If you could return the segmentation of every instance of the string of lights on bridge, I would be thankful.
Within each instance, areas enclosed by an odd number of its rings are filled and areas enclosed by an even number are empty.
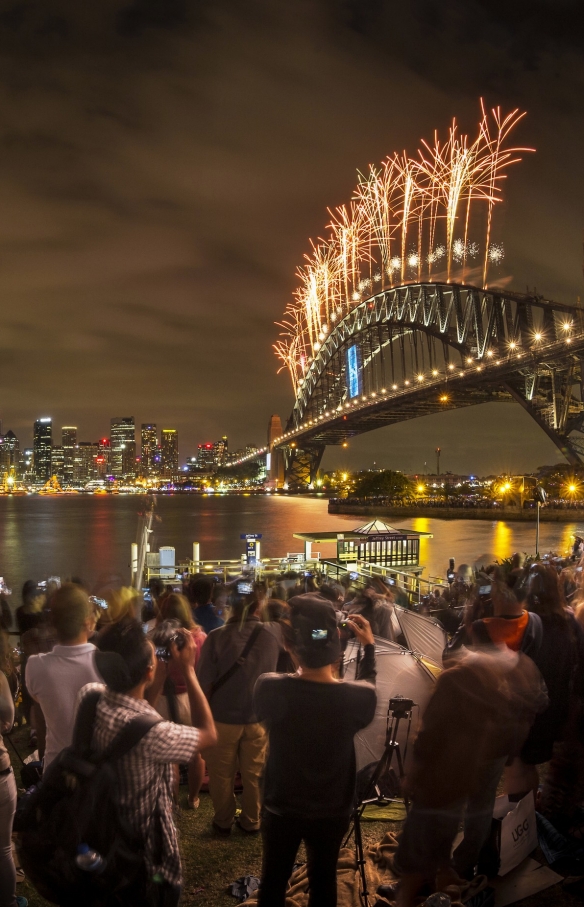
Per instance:
[[[520,352],[521,344],[513,340],[508,343],[508,353],[496,359],[496,350],[488,349],[482,358],[467,357],[465,365],[457,366],[450,362],[442,376],[438,369],[433,369],[430,375],[419,373],[411,379],[405,379],[402,386],[393,383],[390,391],[383,387],[380,392],[373,391],[369,396],[365,395],[340,405],[334,409],[326,411],[317,417],[303,422],[295,429],[285,432],[274,440],[274,446],[288,442],[293,448],[295,444],[293,439],[328,419],[333,420],[338,418],[341,413],[359,410],[371,405],[372,400],[378,402],[389,399],[397,394],[407,393],[423,383],[440,385],[446,379],[466,376],[471,373],[471,366],[479,373],[489,366],[497,367],[507,363],[514,358],[520,359],[529,352]],[[265,447],[237,461],[233,465],[240,465],[267,453],[269,448]],[[573,337],[569,335],[573,328],[573,322],[564,322],[561,327],[565,333],[564,342],[571,345]],[[536,349],[545,339],[543,331],[536,330],[533,334],[533,348]],[[447,393],[442,393],[439,398],[440,403],[448,403],[450,399]]]
[[[517,351],[522,347],[517,341],[510,341],[508,345],[508,354],[496,359],[496,350],[488,349],[482,358],[467,357],[465,365],[459,366],[449,363],[443,376],[437,369],[433,369],[430,375],[419,373],[411,379],[405,379],[401,387],[394,383],[389,392],[385,387],[379,392],[373,391],[369,396],[363,395],[343,404],[301,424],[295,429],[284,433],[273,441],[275,445],[291,440],[327,419],[335,419],[344,411],[353,411],[371,405],[371,401],[388,399],[398,393],[406,393],[425,382],[440,384],[447,378],[463,377],[471,373],[471,365],[475,371],[480,372],[487,366],[491,365],[495,367],[509,362],[513,358],[520,359],[529,353]],[[545,339],[543,331],[535,331],[533,335],[534,348],[538,347]],[[573,322],[563,322],[562,329],[567,333],[573,329]],[[443,403],[449,402],[449,394],[443,393],[438,400]],[[572,336],[565,336],[564,342],[569,345],[572,341]]]

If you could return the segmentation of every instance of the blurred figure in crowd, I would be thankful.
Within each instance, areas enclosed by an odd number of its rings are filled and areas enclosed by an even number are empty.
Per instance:
[[[156,705],[157,710],[164,718],[187,726],[191,726],[191,716],[187,689],[181,667],[174,662],[170,662],[168,666],[166,680],[160,697]],[[170,621],[175,622],[177,626],[188,630],[193,639],[192,666],[196,667],[206,635],[202,628],[194,622],[188,600],[183,595],[173,592],[163,596],[159,603],[158,610],[157,625]],[[190,808],[199,808],[199,792],[204,778],[205,766],[200,753],[196,753],[188,765],[188,804]],[[178,803],[179,785],[179,768],[177,763],[175,767],[175,798]]]
[[[260,620],[259,602],[253,594],[248,596],[235,594],[232,599],[230,617],[226,624],[210,632],[203,646],[196,673],[209,701],[217,732],[217,744],[213,749],[203,751],[209,775],[209,788],[214,808],[213,830],[219,835],[229,835],[235,818],[236,804],[234,793],[235,776],[239,767],[242,780],[241,815],[236,824],[246,833],[258,833],[260,824],[260,794],[259,785],[264,766],[267,738],[265,729],[259,722],[252,703],[253,691],[257,678],[264,673],[274,671],[278,663],[279,646],[275,636]]]
[[[473,876],[483,847],[489,836],[497,786],[507,759],[519,751],[535,715],[547,706],[547,698],[540,674],[531,659],[502,645],[498,648],[459,655],[439,677],[432,698],[425,711],[421,730],[414,744],[414,765],[407,781],[413,803],[405,822],[393,866],[401,877],[398,893],[398,907],[412,907],[422,885],[428,881],[437,891]],[[464,837],[451,858],[453,843],[464,815]],[[478,865],[478,870],[495,876],[499,867]]]
[[[356,595],[351,601],[346,604],[345,611],[350,618],[355,614],[361,614],[368,622],[374,635],[393,642],[397,635],[401,632],[399,626],[394,626],[394,614],[392,597],[389,588],[381,582],[377,584],[372,581],[367,587]]]
[[[537,716],[519,756],[506,771],[506,790],[510,793],[522,793],[532,789],[536,792],[540,780],[535,766],[549,761],[552,757],[554,743],[562,740],[572,709],[582,702],[584,691],[584,633],[573,614],[567,610],[561,582],[555,567],[534,563],[528,569],[526,587],[526,604],[529,611],[539,616],[543,629],[539,648],[531,656],[541,672],[548,690],[549,706],[543,713]]]
[[[206,576],[198,575],[192,578],[186,590],[187,597],[193,610],[193,615],[196,623],[208,634],[213,630],[223,626],[224,620],[218,616],[212,603],[213,588],[214,584]]]

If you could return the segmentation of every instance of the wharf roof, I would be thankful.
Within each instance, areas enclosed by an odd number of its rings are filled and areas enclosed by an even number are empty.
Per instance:
[[[397,529],[380,520],[373,520],[368,523],[353,530],[329,531],[306,533],[294,533],[292,537],[307,542],[320,543],[339,541],[356,541],[363,544],[369,541],[385,541],[422,538],[432,538],[434,534],[427,532],[421,532],[405,528]]]

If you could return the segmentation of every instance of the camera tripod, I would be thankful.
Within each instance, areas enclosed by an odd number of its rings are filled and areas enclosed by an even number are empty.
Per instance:
[[[404,773],[404,761],[407,750],[412,719],[413,701],[399,696],[389,700],[388,707],[384,750],[369,781],[362,797],[358,798],[357,804],[353,812],[352,823],[343,845],[345,848],[354,834],[357,869],[359,873],[359,893],[362,907],[370,907],[370,898],[366,873],[362,836],[361,819],[364,811],[368,804],[387,802],[396,799],[383,797],[378,783],[389,772],[395,753],[401,790],[403,785]],[[397,738],[401,721],[405,719],[408,721],[403,760]],[[408,798],[403,797],[406,810],[410,807]]]

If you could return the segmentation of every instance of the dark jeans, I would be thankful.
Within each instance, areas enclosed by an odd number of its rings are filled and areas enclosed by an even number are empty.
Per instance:
[[[259,907],[284,907],[286,899],[286,890],[300,843],[304,840],[307,853],[307,865],[309,885],[309,907],[337,907],[337,863],[340,847],[349,823],[349,818],[335,819],[296,819],[279,816],[266,811],[262,818],[263,859],[262,878],[258,901]]]

